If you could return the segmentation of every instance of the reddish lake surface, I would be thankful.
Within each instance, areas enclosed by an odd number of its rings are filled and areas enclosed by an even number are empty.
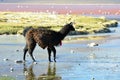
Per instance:
[[[10,3],[12,4],[5,3],[7,4],[3,3],[1,3],[0,6],[0,11],[13,11],[17,12],[15,11],[20,12],[51,12],[55,13],[70,14],[95,14],[99,15],[97,14],[110,15],[120,15],[120,5],[118,4],[82,4],[84,5],[80,4],[81,5],[77,4],[78,5],[73,4],[67,5],[69,4],[65,5],[67,4],[56,4],[58,5],[51,4],[47,4],[49,5],[45,4],[44,5],[42,4],[22,4],[18,3],[14,4]]]

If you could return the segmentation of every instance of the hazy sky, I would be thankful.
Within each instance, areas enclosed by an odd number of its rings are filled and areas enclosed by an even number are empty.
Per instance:
[[[52,4],[50,3],[57,4],[120,4],[120,0],[0,0],[0,3],[33,3],[46,4]]]

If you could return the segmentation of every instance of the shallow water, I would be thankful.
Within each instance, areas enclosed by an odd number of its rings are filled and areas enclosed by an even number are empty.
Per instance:
[[[56,47],[57,51],[57,61],[55,64],[54,62],[50,63],[48,62],[47,55],[47,51],[46,49],[44,50],[37,46],[34,52],[35,59],[37,60],[37,64],[32,63],[32,60],[28,54],[26,63],[15,63],[15,60],[22,60],[23,54],[23,49],[25,45],[25,40],[23,36],[12,35],[6,36],[8,35],[4,35],[0,36],[0,80],[4,77],[4,78],[8,77],[8,80],[12,79],[12,80],[16,79],[14,80],[120,80],[120,43],[120,36],[119,34],[120,30],[118,27],[117,32],[117,33],[104,34],[98,35],[100,34],[94,35],[88,35],[91,36],[103,36],[105,37],[101,39],[91,40],[84,40],[80,41],[76,40],[68,42],[63,42],[63,45],[59,47]],[[99,44],[98,46],[92,47],[86,45],[92,42],[94,42]],[[72,38],[76,37],[77,36],[72,36]],[[85,36],[83,37],[87,37],[89,36]],[[4,60],[7,59],[9,60]]]

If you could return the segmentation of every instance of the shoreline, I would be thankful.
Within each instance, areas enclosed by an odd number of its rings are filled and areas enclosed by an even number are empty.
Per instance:
[[[69,42],[73,42],[86,41],[91,40],[89,41],[94,40],[98,40],[109,39],[111,36],[112,38],[110,39],[115,38],[118,38],[120,36],[115,34],[117,33],[98,33],[100,34],[95,34],[81,35],[67,35],[65,38],[62,42],[68,43]],[[0,35],[0,37],[6,37],[7,36],[12,38],[13,37],[17,37],[15,38],[20,37],[24,39],[25,37],[22,35],[18,34],[12,35],[13,34],[8,35],[4,34],[5,35]]]

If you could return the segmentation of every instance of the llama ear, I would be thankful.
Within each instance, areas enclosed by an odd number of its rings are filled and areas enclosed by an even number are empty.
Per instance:
[[[73,25],[73,22],[68,23],[71,25]]]
[[[74,22],[70,22],[70,25],[74,25],[76,23]]]

